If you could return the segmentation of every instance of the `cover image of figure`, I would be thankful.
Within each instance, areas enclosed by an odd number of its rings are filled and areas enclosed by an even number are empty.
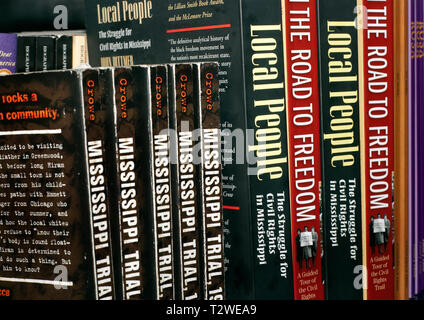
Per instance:
[[[372,235],[370,235],[370,238],[375,238],[372,240],[370,239],[370,243],[373,244],[374,242],[374,246],[370,245],[373,249],[373,253],[375,253],[374,249],[376,245],[378,248],[378,252],[379,254],[383,254],[383,247],[385,243],[386,226],[386,222],[385,221],[381,216],[380,214],[377,214],[377,218],[375,219],[374,220],[371,216],[370,232],[372,228]],[[390,226],[390,221],[389,223],[389,228]]]
[[[300,248],[300,253],[298,250],[297,255],[299,260],[299,256],[303,258],[300,259],[302,259],[300,263],[300,269],[302,269],[303,260],[304,260],[306,265],[306,269],[311,269],[311,263],[313,259],[313,252],[317,250],[316,249],[314,250],[313,232],[316,233],[313,229],[312,232],[308,231],[308,227],[306,225],[304,228],[304,232],[300,232],[300,247],[298,247],[298,249]],[[299,229],[298,232],[299,234]]]

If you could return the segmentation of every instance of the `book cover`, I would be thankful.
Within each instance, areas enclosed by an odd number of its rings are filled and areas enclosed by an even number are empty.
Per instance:
[[[0,75],[4,75],[11,74],[17,72],[17,35],[15,34],[0,33]]]
[[[41,71],[54,70],[56,66],[55,60],[56,46],[56,36],[50,35],[52,36],[44,35],[42,36],[38,36],[36,40],[36,52],[35,71]]]
[[[409,31],[408,18],[409,1],[396,0],[393,4],[394,20],[394,36],[393,40],[394,52],[394,98],[394,116],[395,120],[394,129],[394,142],[396,151],[394,155],[395,175],[395,219],[394,223],[395,229],[395,247],[394,251],[395,261],[395,300],[408,300],[409,296],[408,289],[409,266],[408,211],[408,197],[409,193],[408,178],[408,164],[409,160],[408,135],[408,101],[409,97],[408,74],[409,48],[408,35]]]
[[[319,0],[317,4],[318,10],[318,22],[320,81],[321,136],[322,164],[324,237],[326,272],[326,298],[331,300],[338,299],[361,300],[363,296],[363,280],[365,272],[362,263],[362,247],[361,184],[360,123],[358,63],[358,47],[355,6],[356,2],[348,0]]]
[[[196,140],[195,133],[196,128],[195,117],[196,98],[194,90],[194,73],[192,64],[177,64],[169,66],[170,114],[170,119],[172,134],[171,138],[173,171],[173,196],[174,202],[173,215],[175,230],[175,250],[177,261],[176,265],[177,289],[177,298],[182,300],[203,299],[202,279],[203,273],[201,262],[201,209],[198,205],[201,195],[199,176],[199,166],[200,162],[195,153]]]
[[[291,227],[294,293],[294,298],[298,300],[324,300],[324,290],[321,257],[322,252],[321,243],[320,190],[321,174],[319,83],[318,51],[317,38],[316,1],[300,2],[285,0],[283,4],[284,45],[286,84],[286,98],[290,176],[290,189]]]
[[[116,190],[110,188],[114,176],[109,174],[107,161],[113,162],[114,150],[109,149],[107,139],[113,139],[109,134],[111,110],[114,106],[110,85],[113,79],[111,70],[86,69],[83,73],[83,86],[86,138],[89,196],[89,210],[91,222],[90,226],[92,246],[96,294],[96,300],[116,300],[116,295],[113,262],[113,253],[112,242],[111,221],[114,214],[112,209],[117,196],[110,194]]]
[[[39,2],[35,2],[31,0],[3,0],[0,4],[0,11],[4,17],[0,21],[0,29],[6,32],[39,31],[50,30],[76,30],[85,28],[84,14],[80,14],[84,11],[84,0],[44,0]]]
[[[0,180],[0,259],[1,263],[0,276],[0,287],[10,290],[11,299],[41,299],[46,300],[95,299],[95,292],[90,235],[90,212],[88,203],[87,154],[85,147],[84,116],[82,85],[82,73],[73,71],[9,75],[0,78],[0,165],[1,169]]]
[[[243,36],[243,43],[246,104],[247,130],[247,150],[249,157],[249,179],[252,234],[252,250],[254,257],[255,299],[293,299],[293,278],[290,207],[287,118],[286,109],[284,62],[282,16],[282,7],[280,1],[272,1],[269,6],[274,7],[272,11],[255,1],[244,1],[242,6]]]
[[[55,67],[56,70],[62,70],[71,69],[72,67],[72,57],[73,49],[72,45],[73,43],[73,39],[71,35],[59,35],[56,41],[56,52],[55,56],[56,60]]]
[[[223,177],[223,199],[225,240],[225,257],[227,298],[232,299],[254,298],[253,279],[253,254],[251,246],[251,228],[248,186],[245,131],[246,127],[244,88],[244,79],[239,77],[244,74],[243,67],[240,12],[241,8],[241,1],[200,2],[196,2],[191,5],[176,0],[162,1],[145,1],[131,5],[142,9],[137,9],[140,14],[128,16],[129,2],[108,0],[109,1],[85,1],[85,11],[90,59],[91,66],[111,66],[150,63],[174,63],[206,61],[218,61],[220,65],[219,77],[221,106],[221,124],[223,144],[222,153]]]
[[[87,36],[84,34],[76,34],[72,36],[72,68],[76,68],[82,65],[88,64],[89,58],[88,60],[88,55]]]
[[[363,229],[362,235],[363,249],[363,263],[366,268],[364,283],[364,300],[394,300],[393,234],[393,188],[392,183],[394,167],[394,138],[393,134],[394,124],[393,69],[393,34],[393,5],[391,1],[383,1],[379,2],[363,0],[358,0],[358,25],[360,97],[361,103],[360,119],[361,137],[362,202],[362,226],[369,226]]]
[[[199,211],[200,215],[202,236],[201,255],[203,259],[204,281],[205,300],[225,300],[224,242],[223,225],[222,190],[221,136],[220,121],[219,78],[219,68],[217,63],[199,63],[194,65],[195,83],[195,90],[197,102],[195,111],[198,133],[200,137],[200,150],[201,154],[200,175],[201,186],[200,190],[201,204]]]
[[[17,72],[21,73],[22,72],[28,72],[35,71],[36,51],[36,37],[32,36],[26,36],[18,34],[17,50]]]

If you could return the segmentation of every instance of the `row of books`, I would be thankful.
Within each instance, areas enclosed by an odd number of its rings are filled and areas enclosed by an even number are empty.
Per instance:
[[[85,1],[86,21],[90,63],[95,66],[115,66],[145,63],[182,62],[217,60],[220,66],[221,118],[222,141],[224,230],[226,273],[226,297],[231,299],[408,299],[398,281],[408,275],[408,270],[397,269],[394,252],[395,240],[404,243],[394,233],[408,221],[394,218],[393,189],[395,172],[394,127],[395,50],[407,50],[407,41],[394,48],[394,16],[401,12],[393,8],[403,5],[405,1],[339,0],[271,0],[266,3],[251,0],[235,1],[191,1],[187,3],[175,0],[157,2],[144,1]],[[406,103],[397,108],[408,108]],[[406,250],[402,244],[397,250]]]
[[[16,72],[25,72],[72,69],[88,63],[87,38],[84,31],[58,31],[56,32],[29,32],[0,34],[0,39],[1,49],[3,53],[0,62],[1,74],[12,74]]]
[[[1,263],[0,278],[2,289],[7,290],[13,299],[224,299],[224,274],[219,115],[218,66],[214,63],[140,66],[72,71],[41,72],[11,75],[0,78],[1,113],[0,152],[0,259]]]
[[[133,65],[217,61],[220,99],[223,229],[225,276],[225,299],[407,299],[415,296],[423,289],[412,285],[412,281],[420,282],[419,233],[410,230],[420,230],[419,210],[411,210],[410,185],[420,175],[409,162],[408,152],[415,152],[408,131],[415,132],[408,122],[409,113],[408,88],[418,88],[407,81],[413,64],[408,65],[409,27],[421,24],[408,19],[418,6],[419,0],[304,0],[270,0],[265,4],[251,0],[225,1],[197,0],[184,3],[174,0],[156,2],[150,1],[85,0],[85,11],[89,59],[91,66],[120,69]],[[133,94],[116,81],[123,93],[120,113],[125,111],[127,98]],[[145,181],[135,190],[153,189],[151,181]],[[418,36],[413,48],[421,48]],[[0,269],[0,284],[6,284]],[[146,253],[157,247],[146,245]],[[420,199],[417,186],[415,202]],[[140,166],[147,160],[140,156]],[[21,129],[11,126],[10,131]],[[163,281],[161,277],[150,281]]]

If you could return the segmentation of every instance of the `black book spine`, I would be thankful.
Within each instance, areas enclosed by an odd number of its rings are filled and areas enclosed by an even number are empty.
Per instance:
[[[144,77],[144,82],[148,82],[149,91],[144,93],[149,95],[149,103],[141,106],[141,123],[140,127],[144,129],[142,144],[145,148],[144,161],[149,173],[144,173],[145,186],[151,186],[151,190],[146,187],[146,192],[150,193],[151,208],[150,209],[151,215],[147,217],[149,228],[153,230],[153,246],[154,252],[150,252],[150,256],[154,258],[154,263],[149,266],[151,274],[155,275],[154,292],[154,299],[161,300],[175,300],[174,261],[172,213],[171,178],[169,119],[167,79],[167,66],[153,66],[148,68],[149,74],[140,72],[146,68],[134,67],[136,75]]]
[[[246,104],[247,130],[249,165],[248,169],[250,193],[250,199],[245,199],[250,202],[252,225],[252,238],[254,261],[255,295],[256,299],[293,299],[292,241],[291,237],[290,202],[286,105],[285,84],[282,14],[282,2],[278,0],[269,1],[265,7],[261,2],[250,0],[242,1],[243,45]]]
[[[17,64],[17,72],[28,72],[35,71],[36,53],[36,37],[28,36],[18,36],[18,41]]]
[[[366,269],[363,271],[361,231],[363,227],[362,222],[361,178],[360,135],[360,99],[358,69],[359,71],[358,56],[363,54],[358,52],[358,36],[356,6],[356,2],[348,0],[321,0],[317,1],[320,78],[320,102],[323,196],[324,246],[326,266],[326,298],[330,300],[336,299],[363,300],[363,286]]]
[[[174,146],[173,155],[173,185],[175,204],[174,208],[175,242],[175,248],[177,260],[176,269],[179,299],[203,299],[201,290],[200,239],[200,228],[198,207],[199,195],[199,183],[197,173],[198,169],[195,160],[194,144],[195,116],[195,102],[193,82],[193,67],[189,64],[170,65],[170,88],[172,97],[171,110],[171,127],[173,131],[173,139],[170,143]]]
[[[119,240],[119,281],[122,285],[122,300],[135,300],[144,298],[144,291],[146,275],[146,270],[143,266],[146,245],[150,247],[151,243],[146,243],[144,232],[144,217],[145,195],[143,191],[143,186],[140,176],[146,174],[136,161],[136,154],[141,152],[136,145],[136,132],[139,114],[135,97],[136,86],[140,86],[144,84],[136,84],[132,73],[131,68],[116,68],[115,73],[115,89],[117,137],[116,146],[117,173],[118,179],[117,183],[119,226],[118,234]]]
[[[87,160],[88,174],[89,202],[91,221],[91,236],[94,261],[93,260],[96,290],[96,298],[99,300],[114,300],[115,296],[112,248],[112,239],[110,222],[111,220],[111,200],[108,180],[112,178],[107,173],[106,164],[106,160],[113,157],[106,148],[106,131],[108,118],[108,109],[112,107],[113,102],[108,91],[111,87],[107,84],[112,79],[108,75],[102,72],[102,75],[98,69],[89,69],[83,72],[83,85],[85,122],[87,138],[86,145],[88,157]]]
[[[202,236],[201,257],[203,257],[204,275],[203,280],[206,300],[225,300],[224,242],[223,226],[222,187],[221,139],[220,119],[219,74],[218,63],[203,63],[195,65],[195,89],[197,101],[196,106],[196,119],[200,137],[200,144],[201,162],[199,168],[199,175],[201,183],[200,216]]]
[[[55,68],[56,70],[60,70],[71,69],[72,67],[73,40],[72,36],[63,35],[59,37],[58,37],[56,41],[56,61]]]
[[[41,71],[54,70],[56,65],[55,61],[56,43],[56,36],[38,36],[36,40],[36,52],[35,71]]]

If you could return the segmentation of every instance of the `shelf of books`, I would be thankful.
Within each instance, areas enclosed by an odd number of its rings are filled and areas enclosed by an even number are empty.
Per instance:
[[[29,0],[2,1],[0,9],[5,17],[0,24],[0,181],[0,298],[23,300],[295,300],[420,300],[424,289],[424,122],[424,61],[424,6],[422,0],[126,0],[49,0],[39,4]],[[32,15],[15,10],[19,7],[32,7]]]

